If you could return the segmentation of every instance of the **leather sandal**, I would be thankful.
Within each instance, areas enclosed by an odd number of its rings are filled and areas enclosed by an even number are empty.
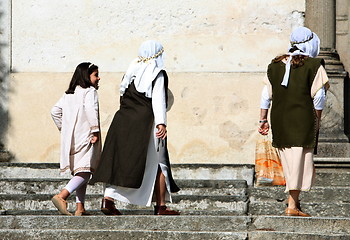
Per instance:
[[[154,215],[180,215],[180,212],[178,211],[172,210],[167,208],[167,206],[154,206]]]
[[[72,215],[67,209],[67,201],[62,198],[58,195],[55,195],[51,200],[56,208],[57,208],[60,213],[65,215],[72,216]]]
[[[104,198],[103,197],[101,207],[101,211],[106,215],[122,215],[122,213],[117,209],[116,208],[114,203],[115,202],[108,199]]]
[[[295,216],[306,217],[310,217],[310,215],[306,213],[305,213],[298,209],[286,208],[285,212],[287,216]]]

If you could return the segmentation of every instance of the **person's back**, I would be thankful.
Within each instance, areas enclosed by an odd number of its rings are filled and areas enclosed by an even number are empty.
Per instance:
[[[304,27],[299,27],[292,32],[288,50],[286,54],[276,57],[268,67],[267,75],[268,79],[262,93],[260,108],[260,116],[258,132],[263,135],[267,135],[270,127],[267,119],[271,101],[272,101],[271,116],[271,121],[273,144],[276,147],[281,159],[283,170],[286,181],[286,192],[289,192],[288,206],[285,211],[286,216],[310,216],[301,210],[299,199],[299,195],[301,191],[309,191],[314,184],[315,174],[315,170],[313,162],[313,154],[317,146],[317,138],[322,110],[324,106],[326,97],[326,91],[328,87],[328,78],[325,70],[323,60],[314,58],[319,54],[320,42],[318,36],[309,29]]]
[[[314,78],[323,61],[322,59],[306,57],[303,61],[303,65],[296,67],[291,67],[288,85],[287,87],[280,84],[285,72],[285,63],[281,62],[272,62],[268,67],[268,77],[272,87],[272,94],[273,98],[271,112],[271,122],[273,134],[273,146],[279,148],[295,146],[301,146],[311,148],[315,147],[316,142],[315,142],[317,131],[314,126],[316,117],[314,111],[313,100],[310,93]],[[293,124],[293,129],[289,128]]]

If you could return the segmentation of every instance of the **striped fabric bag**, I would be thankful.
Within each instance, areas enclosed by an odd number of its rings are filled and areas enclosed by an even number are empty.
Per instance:
[[[255,166],[256,186],[266,186],[283,185],[287,184],[284,177],[282,165],[277,151],[272,145],[271,140],[269,140],[267,136],[265,136],[256,141],[256,145]]]

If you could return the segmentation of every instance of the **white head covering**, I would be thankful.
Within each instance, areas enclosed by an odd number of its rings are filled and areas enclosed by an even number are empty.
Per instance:
[[[309,29],[305,27],[299,27],[293,31],[290,37],[290,41],[288,51],[290,51],[294,46],[298,48],[298,50],[297,50],[292,53],[287,53],[287,55],[290,55],[285,66],[285,72],[283,80],[281,84],[282,85],[287,87],[289,79],[292,56],[299,55],[303,55],[312,57],[316,57],[319,53],[320,49],[320,40],[318,36],[313,32]]]
[[[145,96],[151,98],[152,96],[152,83],[155,78],[164,67],[164,62],[163,58],[165,54],[163,46],[157,41],[153,40],[149,40],[142,43],[139,49],[138,54],[138,58],[133,60],[130,65],[126,73],[123,78],[120,88],[120,95],[123,96],[123,95],[130,84],[131,84],[133,80],[137,91],[141,93],[145,93]]]

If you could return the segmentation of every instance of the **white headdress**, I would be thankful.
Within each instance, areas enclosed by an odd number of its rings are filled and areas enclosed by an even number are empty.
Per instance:
[[[312,57],[316,57],[319,53],[320,49],[320,40],[318,36],[313,32],[309,29],[305,27],[299,27],[293,31],[290,37],[290,41],[288,51],[290,51],[293,47],[297,47],[298,50],[295,51],[291,53],[291,52],[287,53],[287,55],[290,55],[285,66],[285,72],[282,83],[280,84],[287,87],[288,85],[290,71],[291,61],[293,56],[298,55],[303,55]]]
[[[125,92],[125,91],[133,80],[135,85],[137,91],[141,93],[145,93],[146,97],[152,98],[152,82],[163,68],[164,66],[164,59],[163,61],[164,53],[164,49],[162,45],[157,41],[153,40],[149,40],[142,43],[139,49],[138,54],[138,58],[133,60],[128,69],[122,81],[120,88],[121,97]]]

